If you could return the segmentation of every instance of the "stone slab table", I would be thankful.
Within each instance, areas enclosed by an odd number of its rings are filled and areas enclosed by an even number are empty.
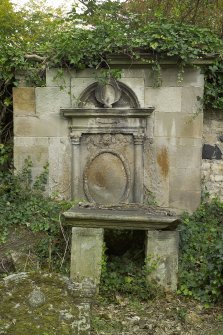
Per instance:
[[[162,286],[167,289],[174,291],[177,289],[178,251],[179,234],[176,229],[181,220],[169,211],[165,209],[152,206],[147,206],[135,204],[128,204],[117,206],[103,206],[91,204],[81,204],[73,208],[62,214],[65,220],[65,224],[72,227],[71,265],[71,278],[76,280],[81,279],[86,277],[91,279],[97,284],[99,284],[101,271],[103,244],[103,237],[104,229],[116,229],[143,230],[147,230],[146,253],[146,258],[152,259],[157,262],[157,267],[150,276],[154,279]]]

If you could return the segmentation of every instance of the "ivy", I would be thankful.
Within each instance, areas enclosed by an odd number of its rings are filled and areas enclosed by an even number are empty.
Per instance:
[[[209,109],[213,108],[218,109],[223,109],[223,62],[221,61],[216,61],[216,62],[209,66],[208,67],[205,72],[205,85],[204,100],[205,106]]]
[[[214,199],[210,202],[203,202],[200,206],[192,215],[185,214],[183,218],[183,223],[181,227],[181,249],[179,275],[179,292],[187,296],[193,297],[207,303],[219,301],[222,297],[223,279],[222,275],[223,271],[223,246],[222,242],[223,232],[223,203],[216,199]]]
[[[145,52],[149,57],[149,61],[157,75],[157,83],[161,82],[159,67],[159,63],[163,58],[170,57],[175,58],[179,66],[179,79],[183,71],[184,67],[203,57],[210,56],[217,57],[218,61],[215,65],[207,67],[205,74],[206,82],[204,103],[210,108],[223,108],[222,89],[222,61],[220,57],[223,50],[223,42],[216,34],[207,29],[184,23],[172,15],[166,17],[162,14],[155,14],[150,17],[147,12],[132,10],[131,2],[123,3],[119,1],[111,1],[81,0],[82,8],[74,5],[71,13],[63,14],[61,10],[57,11],[45,6],[44,1],[34,2],[28,10],[24,8],[16,12],[9,0],[2,0],[0,7],[1,11],[0,18],[0,144],[10,140],[12,132],[12,87],[17,85],[14,74],[24,72],[29,85],[40,86],[44,85],[44,74],[47,67],[83,69],[87,67],[94,68],[109,68],[108,54],[124,54],[132,60],[143,60],[146,66],[148,59],[142,57]]]

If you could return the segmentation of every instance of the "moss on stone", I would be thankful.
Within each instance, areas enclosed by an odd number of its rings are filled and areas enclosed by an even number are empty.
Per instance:
[[[79,318],[79,309],[75,305],[72,297],[69,293],[67,287],[66,280],[58,274],[53,274],[31,273],[25,278],[20,276],[10,279],[2,280],[0,283],[0,298],[1,302],[0,307],[0,313],[1,317],[0,322],[0,333],[10,335],[67,335],[72,333],[72,322]],[[45,297],[45,302],[39,306],[35,307],[32,307],[29,302],[29,296],[37,287]]]

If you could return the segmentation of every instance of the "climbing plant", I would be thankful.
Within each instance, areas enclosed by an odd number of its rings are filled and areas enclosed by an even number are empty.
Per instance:
[[[157,4],[157,11],[151,16],[147,16],[151,0],[147,2],[148,11],[133,10],[133,1],[121,2],[117,0],[113,1],[81,0],[78,4],[74,4],[72,12],[65,14],[60,10],[54,10],[45,6],[44,1],[37,2],[31,1],[30,7],[16,11],[9,0],[2,0],[1,4],[0,27],[0,140],[2,144],[10,138],[12,126],[12,88],[18,84],[16,78],[21,72],[26,74],[26,79],[30,85],[44,85],[44,76],[46,67],[63,67],[81,69],[87,67],[94,68],[109,67],[108,55],[112,53],[124,54],[132,60],[141,58],[146,63],[145,54],[149,55],[149,60],[157,74],[159,70],[159,62],[164,57],[174,57],[179,66],[182,75],[184,67],[203,57],[217,57],[218,61],[215,65],[206,68],[206,94],[205,103],[212,108],[223,108],[221,84],[222,84],[222,62],[221,58],[223,47],[222,41],[217,35],[206,28],[201,28],[193,24],[193,20],[179,20],[179,16],[172,8],[170,11]],[[174,9],[178,8],[176,3]],[[167,13],[166,17],[162,14]]]
[[[179,279],[179,292],[183,294],[200,300],[207,303],[214,302],[222,300],[223,276],[222,278],[223,268],[223,246],[222,242],[223,230],[223,203],[216,199],[209,202],[203,202],[197,210],[192,215],[186,214],[184,215],[180,229],[181,240],[180,247],[181,252],[180,256]]]

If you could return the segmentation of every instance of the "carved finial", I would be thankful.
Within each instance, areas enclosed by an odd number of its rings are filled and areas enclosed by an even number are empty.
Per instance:
[[[111,79],[104,84],[98,84],[95,91],[95,96],[98,101],[103,104],[105,108],[112,108],[112,105],[120,99],[121,95],[121,90],[118,84],[115,80],[111,78]]]

